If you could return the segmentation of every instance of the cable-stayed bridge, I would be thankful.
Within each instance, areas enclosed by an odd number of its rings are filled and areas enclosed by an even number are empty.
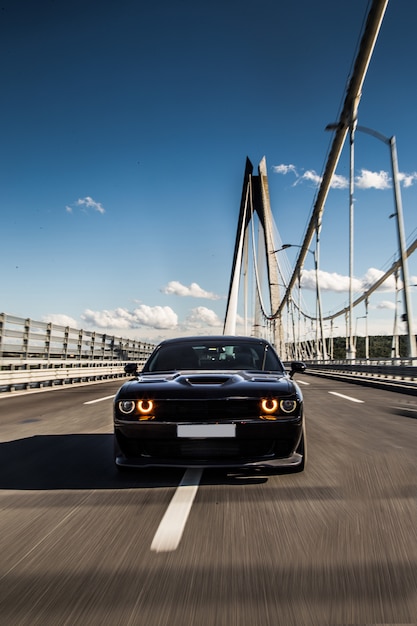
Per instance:
[[[303,264],[299,264],[295,282],[291,288],[291,278],[294,273],[284,253],[288,247],[303,248],[295,244],[283,244],[272,214],[268,185],[266,159],[262,158],[255,174],[253,164],[247,158],[242,194],[224,326],[224,334],[236,334],[238,317],[243,317],[244,334],[267,337],[286,358],[305,358],[327,360],[329,356],[329,344],[334,334],[334,322],[339,318],[346,322],[347,359],[352,359],[356,355],[349,352],[349,317],[355,313],[355,307],[365,303],[367,319],[369,301],[373,293],[394,275],[398,284],[400,270],[403,277],[407,274],[407,258],[417,249],[417,238],[406,249],[401,235],[399,249],[391,266],[361,294],[352,293],[352,303],[332,313],[324,313],[321,300],[319,256],[320,231],[316,231],[315,250],[308,249],[314,256],[315,303],[314,310],[309,309],[303,297],[302,288]],[[408,357],[416,356],[410,349],[413,345],[411,305],[404,301],[405,313],[401,316],[408,329]],[[396,208],[395,215],[398,233],[403,233],[402,213]],[[394,328],[399,326],[398,312],[395,308]],[[330,329],[326,342],[324,322]],[[404,287],[402,291],[406,294],[408,284],[403,280]],[[306,338],[314,329],[314,339]]]
[[[416,358],[416,351],[409,288],[407,260],[417,246],[416,239],[406,249],[398,171],[395,137],[388,138],[373,130],[358,125],[358,109],[365,77],[389,0],[373,0],[367,18],[340,114],[336,122],[328,127],[334,135],[308,224],[300,245],[283,243],[273,220],[268,181],[266,159],[262,159],[256,170],[248,158],[245,168],[223,333],[236,334],[238,316],[244,318],[244,333],[265,336],[273,342],[284,359],[299,358],[326,362],[331,354],[330,344],[334,335],[334,321],[342,317],[339,329],[346,323],[346,358],[354,361],[356,354],[354,324],[354,310],[360,304],[365,303],[367,322],[369,300],[374,292],[393,275],[402,282],[401,292],[404,302],[404,311],[401,317],[407,328],[407,357]],[[398,236],[398,244],[393,264],[374,284],[370,284],[363,293],[355,294],[352,289],[354,160],[355,135],[357,131],[366,132],[389,146],[394,187],[394,213]],[[0,320],[0,354],[15,355],[22,359],[37,357],[47,361],[50,357],[81,360],[136,358],[142,360],[152,346],[130,345],[128,340],[41,323],[36,326],[29,320],[12,320],[3,316]],[[331,313],[324,312],[321,301],[320,274],[320,236],[327,197],[343,147],[348,139],[350,151],[349,209],[350,213],[350,280],[349,305]],[[309,309],[304,302],[302,281],[307,253],[314,255],[315,307]],[[289,265],[284,249],[290,246],[298,249],[298,256],[293,267]],[[400,356],[396,347],[391,356]],[[331,330],[325,336],[325,323]],[[393,322],[398,325],[399,316]]]
[[[330,322],[332,330],[334,320],[342,316],[346,319],[346,357],[354,360],[356,351],[353,325],[354,307],[365,301],[367,318],[369,297],[392,275],[401,277],[404,300],[404,311],[402,318],[407,328],[407,351],[410,358],[416,357],[416,344],[413,330],[407,259],[417,246],[416,240],[406,249],[395,137],[389,138],[374,130],[358,125],[358,109],[365,77],[389,0],[375,0],[370,9],[338,122],[327,127],[334,135],[321,182],[307,228],[294,267],[289,272],[278,252],[295,244],[282,244],[272,216],[265,157],[260,163],[256,175],[248,158],[246,163],[224,328],[224,333],[235,333],[238,312],[242,311],[245,331],[252,334],[265,336],[273,342],[281,353],[288,358],[308,354],[327,361],[328,353],[323,323]],[[355,135],[358,130],[367,133],[389,146],[394,193],[394,210],[398,239],[397,257],[388,271],[362,294],[355,295],[353,291],[353,212]],[[349,202],[349,262],[350,274],[349,305],[331,314],[323,315],[319,280],[320,236],[326,200],[346,139],[349,139],[350,157]],[[307,312],[303,304],[301,290],[304,264],[313,239],[315,243],[314,256],[316,291],[315,313]],[[301,331],[308,321],[315,325],[315,339],[312,347]],[[252,323],[248,316],[250,297],[249,282],[253,285]],[[251,282],[249,276],[251,272],[253,277]]]

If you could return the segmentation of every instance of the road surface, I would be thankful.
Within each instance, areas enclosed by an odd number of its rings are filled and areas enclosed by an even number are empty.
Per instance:
[[[112,399],[119,381],[0,398],[0,623],[9,625],[60,625],[235,626],[369,624],[417,624],[417,398],[299,374],[307,412],[308,464],[304,474],[271,474],[261,471],[243,472],[149,469],[118,475],[112,461]]]

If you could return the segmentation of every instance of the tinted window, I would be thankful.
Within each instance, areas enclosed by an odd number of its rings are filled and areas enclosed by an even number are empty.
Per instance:
[[[181,342],[163,345],[154,352],[143,371],[167,371],[188,369],[193,370],[227,370],[238,369],[284,371],[281,363],[274,351],[269,345],[262,342],[242,342],[228,343],[216,341],[208,341],[203,343],[197,342]]]

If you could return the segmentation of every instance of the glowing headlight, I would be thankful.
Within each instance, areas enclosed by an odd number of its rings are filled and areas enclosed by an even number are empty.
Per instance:
[[[285,413],[290,413],[294,411],[298,403],[294,400],[281,400],[280,403],[280,409]]]
[[[154,406],[152,401],[150,400],[142,400],[138,401],[137,406],[139,412],[144,415],[147,415],[152,412]]]
[[[278,407],[278,400],[274,399],[263,399],[261,402],[261,407],[262,411],[266,414],[271,414],[277,411]]]
[[[125,414],[129,414],[133,412],[135,408],[135,404],[134,401],[130,400],[123,400],[118,402],[118,404],[120,412]]]

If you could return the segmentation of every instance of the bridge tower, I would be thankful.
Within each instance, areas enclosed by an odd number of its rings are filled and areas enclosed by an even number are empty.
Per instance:
[[[232,335],[236,334],[236,322],[241,280],[243,277],[244,289],[244,315],[246,324],[248,295],[247,291],[249,250],[252,248],[256,289],[255,290],[255,311],[253,328],[250,334],[257,336],[264,336],[269,333],[269,338],[280,352],[283,347],[283,333],[281,317],[275,318],[274,313],[278,310],[280,302],[280,290],[277,260],[274,254],[276,248],[273,235],[273,219],[271,209],[266,162],[265,156],[258,165],[258,175],[253,175],[253,165],[247,157],[246,162],[232,267],[223,333]],[[263,302],[260,270],[263,256],[267,274],[266,281],[268,304]],[[253,221],[256,215],[258,219],[258,250],[256,254],[253,238]]]

